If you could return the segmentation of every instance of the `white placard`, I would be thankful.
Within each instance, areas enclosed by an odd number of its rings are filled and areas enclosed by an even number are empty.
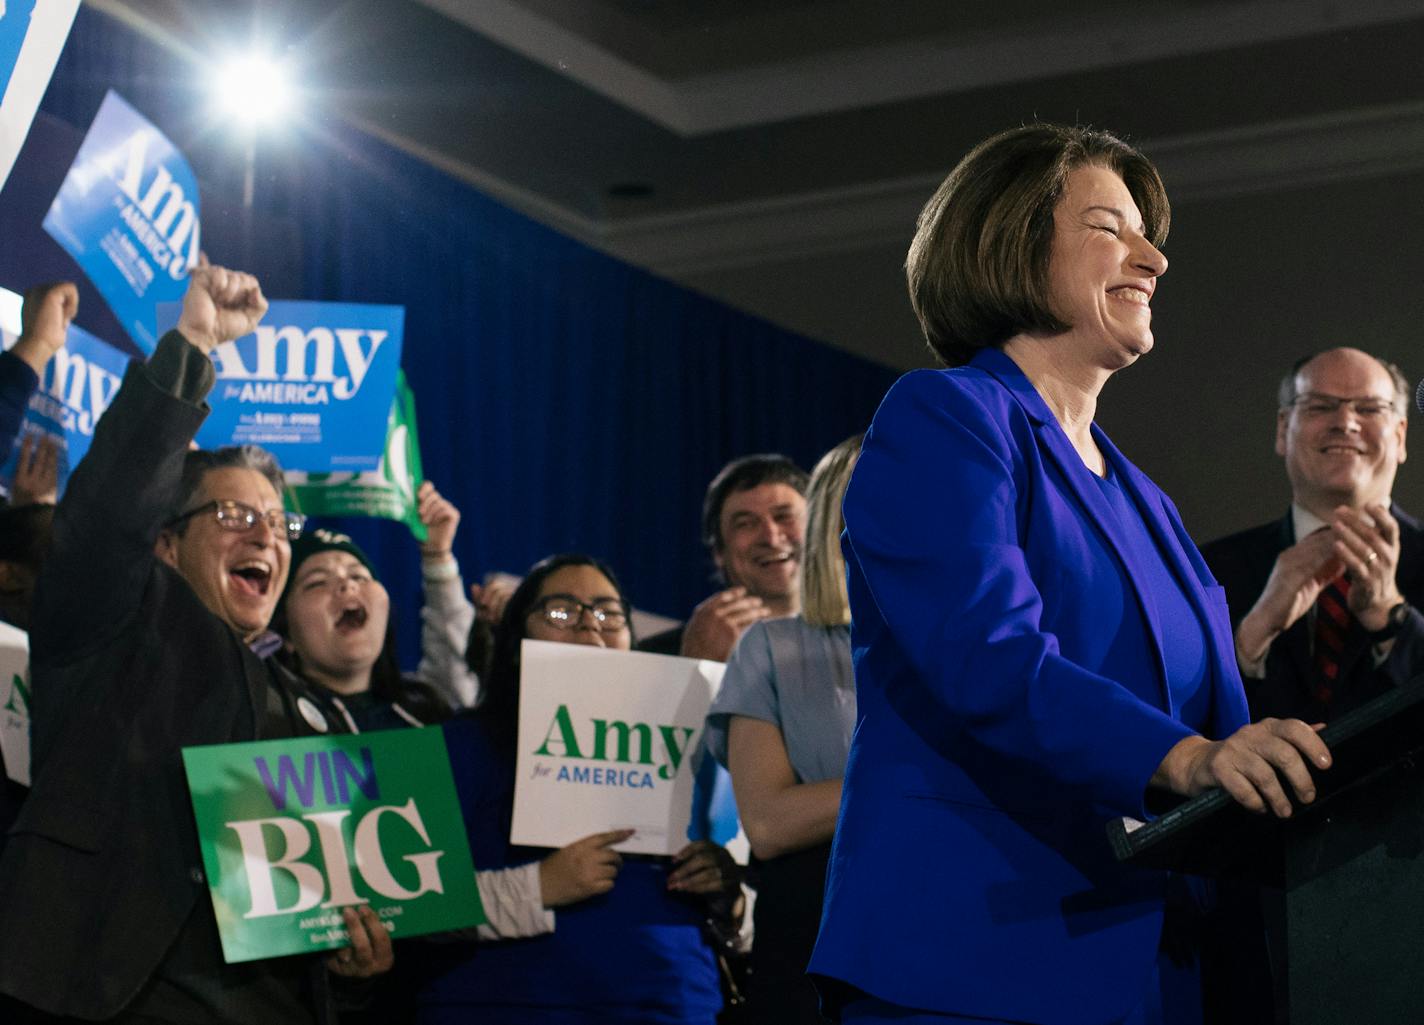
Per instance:
[[[6,623],[0,623],[0,745],[6,776],[25,787],[30,785],[30,695],[28,638],[26,633]]]
[[[0,288],[0,342],[5,350],[9,350],[14,344],[22,330],[22,318],[23,296],[8,289]]]
[[[48,85],[79,6],[79,0],[0,0],[0,186],[4,183],[24,142],[41,99]]]
[[[636,829],[634,836],[616,849],[629,853],[672,854],[686,845],[693,784],[691,757],[702,735],[706,714],[726,668],[721,663],[648,653],[613,651],[582,645],[525,640],[522,645],[517,768],[511,842],[523,846],[560,847],[590,834],[620,828]]]

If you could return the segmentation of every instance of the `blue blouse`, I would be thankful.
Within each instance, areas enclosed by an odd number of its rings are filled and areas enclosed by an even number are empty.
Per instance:
[[[435,954],[435,960],[456,961],[423,985],[417,996],[418,1020],[424,1025],[478,1021],[483,1025],[712,1025],[722,1004],[716,961],[702,933],[704,912],[694,900],[666,891],[669,861],[627,856],[611,892],[557,909],[555,931],[539,937],[460,946],[458,959]],[[513,755],[502,749],[478,715],[461,715],[443,725],[447,745],[475,865],[480,869],[511,867],[545,857],[547,850],[511,846],[508,841],[513,805]]]
[[[1176,576],[1172,573],[1132,499],[1121,489],[1110,465],[1107,477],[1095,478],[1117,521],[1118,541],[1128,548],[1148,577],[1142,600],[1153,603],[1162,632],[1162,649],[1172,706],[1179,721],[1198,731],[1205,729],[1210,711],[1210,689],[1206,686],[1209,669],[1206,639],[1208,628],[1197,615]],[[1104,628],[1114,634],[1114,643],[1124,646],[1129,659],[1138,664],[1150,664],[1153,657],[1147,645],[1151,632],[1141,606],[1133,598],[1125,577],[1119,600],[1104,603]]]

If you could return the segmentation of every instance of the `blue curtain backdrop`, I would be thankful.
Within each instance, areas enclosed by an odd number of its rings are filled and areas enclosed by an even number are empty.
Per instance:
[[[18,288],[76,270],[38,224],[107,88],[117,90],[183,148],[203,184],[203,244],[214,261],[255,271],[269,297],[392,303],[407,307],[404,367],[416,395],[425,473],[464,513],[455,550],[468,581],[492,569],[520,572],[538,557],[560,550],[584,550],[604,557],[617,569],[631,598],[643,608],[681,617],[710,590],[710,566],[697,538],[704,486],[727,459],[754,451],[783,451],[808,468],[829,446],[864,429],[893,376],[888,370],[783,330],[598,253],[510,210],[411,157],[339,123],[259,148],[255,210],[249,219],[240,208],[243,153],[225,129],[213,125],[197,86],[202,70],[99,12],[83,6],[43,104],[40,120],[0,199],[0,284]],[[342,523],[373,556],[400,612],[403,662],[413,664],[418,648],[419,573],[416,549],[404,527],[368,521]],[[96,295],[87,293],[79,321],[110,341],[125,343]]]

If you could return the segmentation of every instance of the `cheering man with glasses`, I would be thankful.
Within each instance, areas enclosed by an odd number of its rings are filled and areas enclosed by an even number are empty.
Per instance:
[[[1220,540],[1203,549],[1211,570],[1225,586],[1235,628],[1236,650],[1253,718],[1299,718],[1311,723],[1328,721],[1424,671],[1424,620],[1414,606],[1424,602],[1424,527],[1390,503],[1395,474],[1406,455],[1408,383],[1397,367],[1354,348],[1335,348],[1298,361],[1280,385],[1275,451],[1284,458],[1293,504],[1285,518]]]
[[[181,491],[191,503],[194,493],[243,495],[256,505],[234,498],[213,499],[191,507],[168,521],[158,538],[157,556],[181,573],[206,607],[222,617],[251,643],[265,632],[285,580],[291,542],[301,535],[303,516],[284,511],[279,504],[284,480],[273,456],[258,447],[245,446],[212,452],[194,451],[185,457]],[[274,639],[257,645],[257,650],[266,655],[280,643]]]
[[[337,730],[299,680],[269,658],[279,641],[266,630],[288,574],[291,540],[301,533],[301,518],[282,509],[282,474],[269,453],[251,447],[189,452],[216,375],[208,355],[216,345],[252,332],[268,306],[254,277],[205,264],[192,271],[177,330],[165,335],[147,362],[132,364],[56,511],[50,555],[37,585],[31,633],[33,788],[0,860],[0,990],[25,1004],[17,1011],[0,1006],[4,1020],[49,1021],[49,1016],[128,1022],[257,1022],[292,1025],[334,1021],[330,974],[354,979],[390,968],[391,941],[369,908],[343,912],[352,944],[326,958],[286,958],[232,965],[223,962],[179,755],[188,746],[293,736]]]

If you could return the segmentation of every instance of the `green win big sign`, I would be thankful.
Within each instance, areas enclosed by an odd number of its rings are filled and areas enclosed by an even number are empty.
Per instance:
[[[226,961],[230,963],[344,947],[348,940],[341,916],[342,908],[368,903],[396,938],[468,927],[485,922],[442,732],[438,729],[409,729],[340,736],[327,736],[186,748],[183,755],[208,882]]]

